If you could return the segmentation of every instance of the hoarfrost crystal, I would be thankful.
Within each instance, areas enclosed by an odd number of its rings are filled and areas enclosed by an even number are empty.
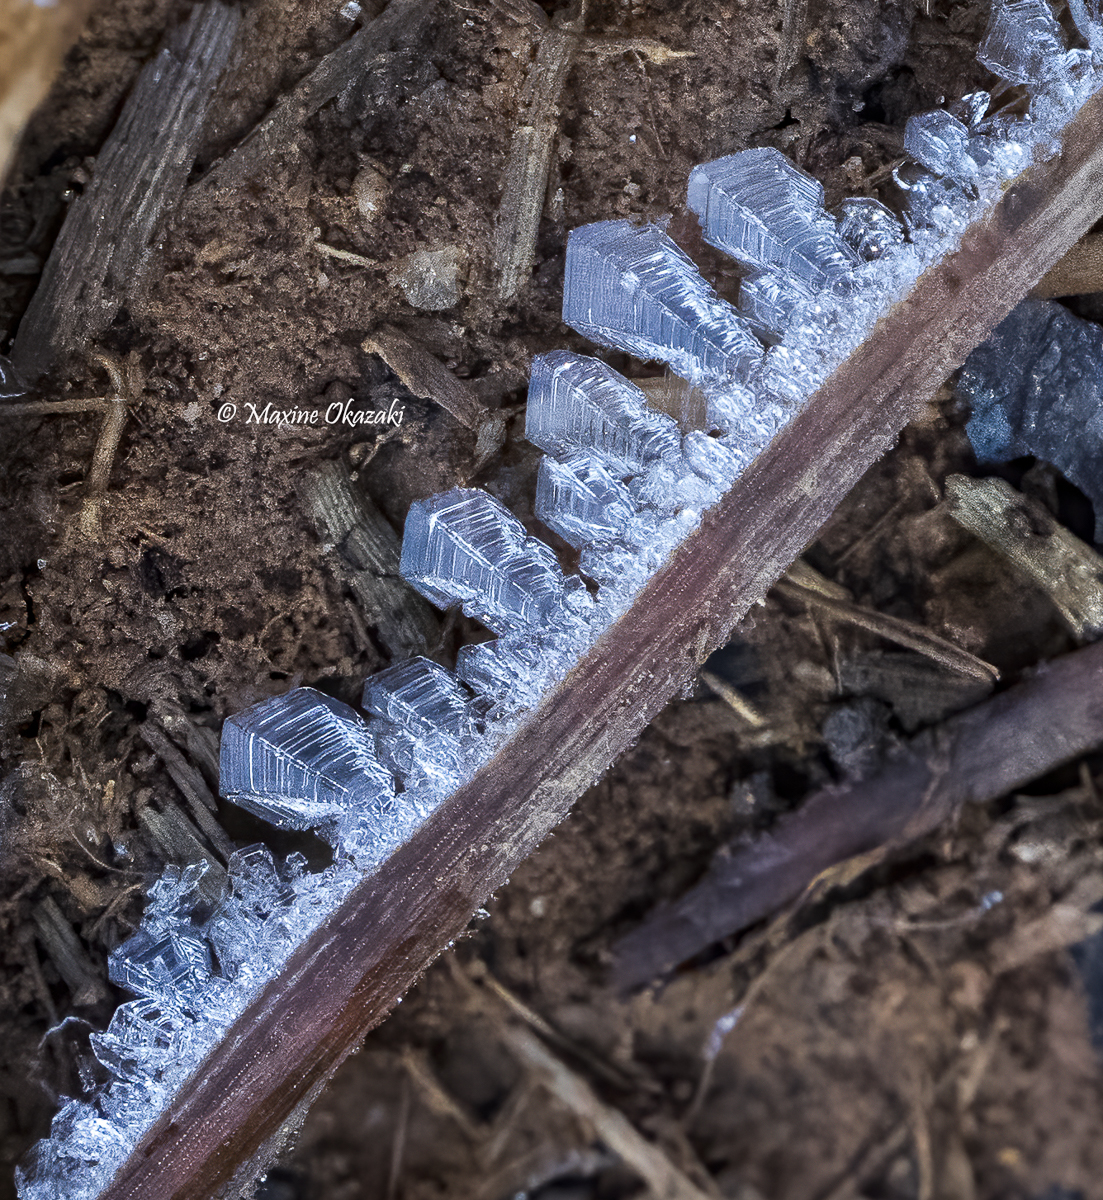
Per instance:
[[[764,270],[777,269],[796,287],[810,293],[834,282],[846,282],[858,261],[839,235],[831,218],[823,210],[823,186],[791,164],[778,150],[769,147],[748,150],[695,167],[689,179],[687,205],[700,219],[706,240],[742,263]]]
[[[401,574],[425,596],[444,609],[459,602],[466,613],[500,634],[520,627],[537,628],[561,620],[567,612],[584,613],[590,599],[577,576],[564,578],[549,547],[527,535],[519,521],[489,494],[473,489],[456,489],[412,505],[407,520],[401,558]]]
[[[566,255],[563,320],[594,341],[644,358],[665,362],[678,374],[690,380],[721,380],[743,373],[761,358],[762,348],[744,319],[729,305],[717,298],[689,259],[664,232],[654,225],[636,226],[627,221],[606,221],[580,227],[570,234]]]
[[[348,809],[371,809],[388,803],[394,796],[393,781],[374,756],[372,738],[363,720],[348,706],[312,689],[302,688],[254,706],[230,718],[224,725],[221,755],[221,787],[224,795],[241,807],[283,828],[305,829],[331,825]]]
[[[526,412],[526,439],[560,460],[576,453],[592,453],[602,457],[613,471],[621,475],[637,474],[655,460],[676,458],[680,451],[680,433],[671,418],[651,410],[642,391],[602,361],[559,350],[533,359]]]
[[[593,455],[574,455],[562,463],[546,456],[541,462],[537,481],[536,516],[576,548],[616,541],[626,537],[636,509],[628,489]]]
[[[739,297],[743,316],[717,298],[689,260],[659,228],[612,221],[576,229],[568,242],[563,319],[603,345],[667,363],[704,394],[706,426],[683,435],[672,419],[651,409],[641,390],[599,360],[560,350],[534,361],[525,431],[549,456],[539,469],[537,514],[578,551],[581,574],[597,584],[596,597],[490,495],[462,488],[412,505],[402,549],[401,572],[423,594],[444,607],[457,603],[499,636],[459,650],[455,676],[425,658],[397,664],[368,681],[362,698],[372,720],[309,688],[258,704],[224,723],[221,790],[229,799],[284,829],[317,829],[335,845],[334,865],[313,873],[299,854],[280,862],[262,845],[233,853],[223,883],[203,863],[167,868],[151,890],[141,928],[109,958],[110,977],[134,993],[91,1046],[112,1080],[89,1100],[68,1102],[17,1177],[21,1200],[95,1200],[186,1078],[319,924],[480,766],[625,609],[723,493],[924,270],[955,248],[965,227],[985,216],[1030,159],[1052,153],[1063,126],[1101,78],[1090,51],[1066,50],[1060,25],[1043,0],[996,0],[981,57],[998,75],[1033,87],[1029,116],[987,115],[988,93],[971,93],[951,109],[909,121],[906,144],[916,162],[897,174],[908,195],[906,225],[869,197],[843,201],[836,220],[822,210],[823,190],[773,149],[745,151],[694,169],[689,197],[710,241],[754,269]],[[1038,453],[1091,494],[1103,470],[1096,448],[1103,439],[1103,334],[1057,306],[1030,302],[1017,309],[963,369],[958,387],[974,406],[969,431],[981,458]],[[1100,0],[1069,0],[1070,16],[1096,55],[1103,52]],[[0,358],[0,400],[22,388]],[[766,352],[751,327],[772,343]]]

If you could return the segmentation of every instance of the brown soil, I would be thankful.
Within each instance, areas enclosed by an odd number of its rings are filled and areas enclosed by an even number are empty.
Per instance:
[[[656,63],[640,52],[581,54],[564,91],[556,165],[531,280],[511,304],[497,300],[491,247],[504,167],[535,32],[502,4],[442,4],[425,43],[378,61],[246,187],[222,199],[191,195],[175,217],[153,282],[100,343],[144,375],[144,401],[127,428],[111,479],[102,542],[83,539],[77,521],[99,419],[86,414],[4,422],[0,448],[0,624],[24,676],[6,721],[0,1005],[0,1198],[12,1195],[11,1166],[46,1129],[55,1097],[80,1090],[81,1036],[106,1022],[118,995],[81,1005],[36,934],[32,912],[50,896],[76,931],[95,974],[141,915],[141,885],[163,861],[139,831],[138,812],[174,799],[175,785],[139,736],[143,721],[183,716],[205,731],[256,699],[308,682],[355,702],[363,677],[388,658],[359,615],[296,492],[296,478],[314,463],[346,456],[358,483],[399,530],[411,501],[464,480],[489,487],[530,523],[536,457],[516,419],[532,354],[581,341],[558,321],[565,233],[585,220],[677,213],[692,164],[751,145],[776,144],[822,180],[832,203],[899,156],[907,116],[985,82],[973,59],[986,6],[859,0],[591,3],[588,31],[652,39],[693,56]],[[1101,1197],[1100,1088],[1084,979],[1056,931],[1026,953],[1019,933],[1101,872],[1095,760],[990,806],[878,870],[830,881],[793,914],[720,948],[655,991],[622,998],[606,982],[610,946],[660,899],[680,894],[728,837],[762,827],[818,784],[875,766],[900,738],[979,696],[950,676],[920,705],[906,687],[848,685],[860,665],[917,663],[875,638],[772,599],[712,664],[766,715],[772,739],[757,739],[708,688],[672,704],[513,880],[346,1067],[309,1117],[299,1145],[259,1192],[271,1200],[460,1196],[614,1200],[642,1187],[584,1124],[535,1085],[501,1044],[493,1005],[474,1002],[456,974],[491,974],[560,1032],[566,1060],[704,1189],[740,1200]],[[953,524],[937,504],[946,473],[976,469],[948,390],[849,499],[807,557],[867,605],[929,626],[1001,668],[1007,678],[1073,645],[1049,601]],[[79,190],[137,72],[187,5],[126,0],[98,8],[26,138],[0,205],[0,260],[46,255],[72,190]],[[352,30],[335,3],[259,0],[248,10],[245,49],[208,130],[197,173],[239,139],[281,94]],[[384,320],[414,335],[512,421],[504,448],[476,471],[474,436],[431,402],[414,398],[361,343]],[[454,246],[461,252],[460,301],[442,312],[417,311],[390,278],[403,255]],[[365,408],[405,405],[404,425],[280,429],[245,422],[249,404],[317,407],[348,398]],[[104,386],[90,347],[47,381],[48,396],[97,394]],[[1037,467],[1026,479],[1082,537],[1092,529],[1080,498]],[[0,339],[13,337],[36,276],[0,274]],[[384,177],[382,211],[362,217],[353,181],[369,165]],[[227,808],[220,817],[242,845],[266,832]],[[716,1022],[743,1003],[745,1012],[708,1059]],[[367,267],[326,256],[316,242],[364,256]],[[437,650],[445,660],[467,631],[460,622]]]

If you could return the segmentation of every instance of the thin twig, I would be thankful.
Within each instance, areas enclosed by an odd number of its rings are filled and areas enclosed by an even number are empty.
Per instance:
[[[922,654],[950,670],[987,682],[998,680],[999,672],[997,668],[927,629],[912,622],[864,608],[846,601],[835,599],[783,577],[775,585],[775,590],[782,595],[816,607],[842,620]]]

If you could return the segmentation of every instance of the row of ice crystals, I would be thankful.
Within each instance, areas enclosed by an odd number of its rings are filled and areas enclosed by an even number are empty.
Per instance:
[[[307,873],[302,856],[294,855],[278,866],[267,848],[259,845],[238,850],[229,860],[225,893],[213,909],[201,899],[200,885],[208,864],[168,867],[152,888],[140,930],[111,954],[109,977],[138,997],[119,1005],[106,1030],[90,1035],[91,1050],[110,1079],[90,1100],[69,1100],[53,1119],[50,1138],[39,1142],[15,1177],[21,1200],[95,1200],[178,1089],[286,959],[355,883],[357,872],[333,868],[321,873]]]
[[[1103,52],[1100,0],[1069,0],[1069,14],[1092,50],[1069,50],[1046,0],[995,0],[980,57],[996,74],[1034,89],[1029,118],[986,118],[988,95],[974,92],[949,111],[912,118],[905,144],[917,166],[897,177],[908,193],[907,226],[872,198],[845,200],[835,217],[823,212],[822,189],[774,150],[752,150],[697,167],[690,181],[690,206],[700,215],[706,239],[749,267],[737,311],[716,297],[690,261],[659,228],[611,220],[574,231],[568,243],[563,319],[604,346],[663,362],[705,393],[710,431],[682,435],[672,420],[650,409],[641,390],[597,359],[560,351],[533,363],[527,435],[547,453],[538,476],[537,516],[581,553],[580,571],[598,585],[596,597],[490,495],[461,488],[412,506],[403,543],[402,571],[415,587],[439,605],[459,604],[498,636],[461,649],[455,675],[422,658],[398,664],[368,680],[362,701],[371,718],[308,688],[263,702],[227,721],[223,736],[223,791],[230,799],[280,827],[317,830],[334,844],[338,859],[326,872],[308,873],[300,855],[278,866],[264,847],[242,849],[230,860],[226,893],[212,911],[198,891],[205,865],[168,869],[153,890],[140,931],[111,956],[111,978],[135,993],[91,1044],[113,1081],[89,1102],[71,1101],[18,1179],[22,1200],[93,1200],[180,1084],[308,933],[481,763],[521,709],[532,707],[633,597],[700,517],[879,318],[999,195],[1004,183],[1051,143],[1100,78],[1092,55]]]

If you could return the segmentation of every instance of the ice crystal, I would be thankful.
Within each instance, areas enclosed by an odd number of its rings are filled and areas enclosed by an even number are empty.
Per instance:
[[[541,461],[537,481],[536,516],[575,548],[618,541],[626,536],[635,514],[635,507],[627,487],[612,475],[599,459],[590,453],[570,456],[563,464],[547,456]]]
[[[677,457],[681,439],[676,425],[669,417],[651,410],[642,391],[602,361],[565,351],[556,351],[535,358],[532,365],[526,412],[525,438],[551,455],[563,459],[575,453],[591,453],[602,457],[613,471],[622,475],[637,474],[658,459]]]
[[[690,176],[687,205],[699,216],[706,240],[739,261],[762,270],[776,270],[797,289],[815,291],[834,282],[847,282],[858,260],[838,234],[833,221],[824,211],[822,185],[794,166],[776,149],[766,147],[748,150],[695,167]]]
[[[372,738],[363,720],[349,706],[311,689],[301,688],[254,706],[228,719],[223,728],[220,769],[222,794],[239,806],[283,828],[302,829],[331,825],[348,809],[371,810],[394,797],[393,780],[375,758]]]
[[[668,364],[705,394],[705,425],[684,435],[670,418],[652,410],[641,390],[599,360],[559,350],[533,363],[526,426],[529,438],[550,456],[539,468],[537,515],[578,551],[581,576],[563,576],[554,555],[490,495],[462,488],[412,505],[402,549],[402,574],[442,607],[457,603],[499,636],[459,650],[455,676],[425,658],[397,664],[367,682],[363,698],[372,720],[308,688],[257,705],[225,722],[221,789],[229,799],[283,828],[319,830],[336,847],[333,866],[311,872],[300,854],[280,862],[262,845],[232,854],[221,893],[205,875],[207,863],[168,868],[152,888],[140,930],[109,957],[110,977],[135,994],[92,1039],[93,1052],[112,1079],[88,1101],[69,1101],[17,1177],[21,1200],[94,1200],[183,1082],[314,929],[461,785],[623,611],[745,468],[926,269],[956,247],[965,227],[983,217],[1030,158],[1050,153],[1066,120],[1100,80],[1089,51],[1066,51],[1059,24],[1043,0],[995,0],[982,58],[999,75],[1034,89],[1029,116],[988,115],[988,93],[971,93],[946,112],[912,120],[905,137],[915,162],[897,175],[908,194],[906,226],[872,198],[844,201],[835,220],[822,210],[822,189],[774,150],[751,150],[695,169],[689,195],[710,240],[753,268],[739,296],[742,315],[716,297],[686,257],[659,228],[612,221],[577,229],[568,242],[563,319],[604,345]],[[1055,306],[1031,302],[1018,308],[963,370],[958,388],[974,406],[969,431],[981,458],[1035,454],[1054,463],[1090,495],[1103,467],[1093,448],[1103,442],[1103,334]],[[1100,0],[1070,0],[1069,14],[1096,54],[1103,52]],[[5,360],[0,359],[0,400],[20,393]]]
[[[945,110],[937,110],[909,118],[906,124],[904,150],[935,175],[945,176],[959,183],[974,183],[981,167],[970,153],[970,132],[964,123]]]
[[[0,355],[0,400],[15,399],[26,394],[29,389],[21,378],[14,365],[8,358]]]
[[[577,576],[564,578],[549,547],[527,534],[520,522],[491,495],[474,489],[456,489],[412,505],[407,520],[401,558],[401,574],[426,597],[443,608],[459,603],[466,613],[500,634],[519,628],[538,628],[564,620],[569,613],[584,615],[589,598]]]
[[[839,234],[861,260],[866,261],[876,260],[901,246],[904,240],[904,230],[898,218],[884,205],[872,198],[860,197],[844,200],[839,207]]]
[[[1046,0],[992,0],[989,21],[978,55],[979,61],[1001,77],[1012,82],[1044,87],[1067,70],[1065,43],[1060,25]]]
[[[605,221],[577,228],[569,235],[565,268],[563,320],[578,331],[602,345],[627,351],[639,357],[665,362],[678,374],[690,380],[722,379],[742,374],[761,358],[762,348],[745,321],[733,308],[718,298],[689,259],[662,230],[653,225],[635,226],[627,221]]]

